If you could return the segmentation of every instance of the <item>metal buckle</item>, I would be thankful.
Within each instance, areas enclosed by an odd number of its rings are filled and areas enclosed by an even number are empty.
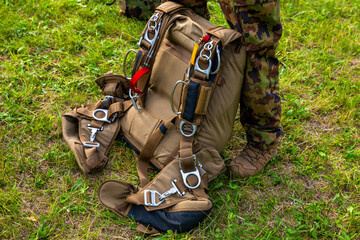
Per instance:
[[[128,77],[127,78],[126,71],[126,67],[125,69],[126,65],[126,61],[128,56],[130,52],[134,52],[137,53],[137,51],[133,49],[129,49],[131,50],[128,50],[124,58],[123,65],[123,70],[125,78],[130,81],[132,79]]]
[[[208,60],[209,62],[208,68],[206,69],[201,69],[199,65],[199,60],[200,56],[196,59],[195,68],[194,66],[194,71],[198,71],[206,75],[206,79],[209,79],[210,72],[212,64],[212,61],[210,59]]]
[[[170,102],[172,111],[177,115],[181,114],[181,112],[179,112],[175,111],[175,109],[173,105],[173,96],[176,88],[179,83],[183,83],[183,84],[187,85],[187,82],[183,81],[184,80],[180,80],[175,83],[170,96]]]
[[[94,147],[99,148],[100,144],[98,142],[86,141],[83,143],[84,148],[85,147],[89,147],[90,148]]]
[[[196,60],[195,64],[194,71],[198,71],[206,75],[206,79],[209,79],[209,76],[211,71],[212,63],[211,59],[212,55],[212,51],[211,50],[213,49],[214,45],[213,41],[206,43],[200,53]],[[200,56],[206,59],[209,63],[208,68],[204,69],[200,68],[199,63]],[[218,64],[218,66],[215,72],[210,74],[213,74],[219,71],[219,65],[221,64]],[[217,49],[217,53],[218,57],[220,57],[220,53],[218,47]],[[210,55],[207,55],[203,52],[208,50],[209,54]],[[220,61],[220,58],[219,59]]]
[[[175,182],[178,180],[174,180],[171,182],[173,186],[173,190],[175,187],[175,189],[179,196],[184,196],[185,195],[185,191],[181,192],[180,191],[175,184]]]
[[[144,205],[147,206],[158,206],[165,200],[160,200],[161,194],[155,190],[145,190],[144,193]],[[149,191],[150,193],[150,198],[152,199],[148,199],[147,194]],[[156,202],[156,196],[159,196],[159,202]],[[148,201],[149,200],[151,201]]]
[[[129,89],[129,95],[133,104],[133,105],[136,110],[140,110],[143,108],[139,107],[138,106],[135,99],[139,98],[141,97],[137,94],[139,93],[135,93],[135,95],[132,95],[132,91],[133,90]]]
[[[94,139],[95,141],[97,131],[103,131],[103,126],[100,128],[91,127],[89,123],[87,127],[87,128],[91,130],[90,140],[83,143],[84,147],[95,147],[97,148],[101,145],[97,142],[94,142]]]
[[[194,160],[195,170],[193,171],[184,173],[184,171],[182,169],[181,163],[181,159],[179,158],[180,173],[181,173],[183,180],[184,183],[187,188],[191,189],[195,189],[200,186],[201,182],[201,178],[199,170],[196,165],[196,157],[197,156],[193,155]],[[187,178],[191,175],[195,175],[197,177],[198,181],[198,183],[194,186],[190,186],[187,182]]]
[[[95,120],[104,122],[111,123],[116,119],[117,115],[118,114],[113,115],[112,119],[110,120],[108,120],[108,110],[106,109],[96,109],[95,111],[94,109],[93,116],[93,117]],[[102,118],[98,118],[95,116],[97,112],[102,112],[106,115]]]
[[[181,119],[179,128],[181,133],[184,137],[189,137],[193,136],[196,132],[197,127],[196,125],[192,125],[188,124],[183,120],[182,121]],[[183,127],[187,125],[187,126],[191,126],[192,128],[192,132],[189,134],[185,134],[183,130]]]
[[[160,195],[159,199],[160,201],[164,201],[164,199],[176,193],[180,196],[180,197],[185,195],[185,190],[184,192],[180,192],[180,191],[175,184],[175,182],[178,180],[174,180],[170,182],[173,186],[171,189],[164,193]]]
[[[208,60],[210,60],[211,59],[212,53],[211,51],[214,45],[213,46],[213,41],[206,43],[203,48],[200,52],[200,56],[206,58]],[[209,53],[209,55],[204,54],[204,51],[208,51]]]
[[[154,44],[158,37],[159,31],[161,24],[162,19],[160,19],[159,23],[155,22],[157,21],[159,17],[159,12],[151,17],[147,26],[148,26],[146,30],[143,38],[148,42],[150,43],[150,47],[151,46],[147,56],[149,58],[151,58],[154,51],[153,50]],[[149,29],[154,30],[155,32],[154,37],[151,39],[149,39],[148,33]],[[139,42],[140,45],[141,43],[142,37]],[[153,23],[154,23],[154,25],[150,25]]]

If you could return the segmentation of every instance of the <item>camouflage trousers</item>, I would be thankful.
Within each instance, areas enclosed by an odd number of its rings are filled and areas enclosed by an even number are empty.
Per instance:
[[[219,0],[221,6],[229,26],[243,34],[247,53],[247,60],[245,74],[240,102],[240,115],[241,122],[246,132],[248,142],[258,148],[265,149],[281,136],[283,132],[280,122],[281,116],[281,100],[278,94],[279,86],[279,62],[275,55],[278,42],[282,34],[282,27],[280,19],[280,0]],[[208,18],[207,0],[174,0],[193,9],[199,14]]]

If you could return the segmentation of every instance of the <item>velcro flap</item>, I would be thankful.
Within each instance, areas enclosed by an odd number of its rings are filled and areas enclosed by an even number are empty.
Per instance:
[[[199,96],[198,98],[197,105],[195,110],[195,114],[201,115],[205,115],[206,113],[207,107],[209,103],[211,95],[212,89],[213,88],[209,87],[202,86],[200,90]]]

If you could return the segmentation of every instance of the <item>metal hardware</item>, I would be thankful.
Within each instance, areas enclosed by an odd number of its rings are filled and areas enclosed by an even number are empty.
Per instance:
[[[200,56],[196,59],[195,68],[194,66],[194,71],[198,71],[206,75],[206,79],[209,79],[210,72],[212,64],[212,62],[209,58],[208,62],[209,60],[209,64],[207,68],[208,69],[201,69],[199,65],[199,60]]]
[[[170,96],[170,102],[172,111],[177,115],[181,114],[181,112],[179,112],[175,111],[175,109],[173,105],[173,96],[176,88],[179,83],[183,83],[183,84],[187,85],[187,82],[183,81],[184,80],[180,80],[175,83]]]
[[[220,63],[220,52],[218,48],[218,45],[216,50],[217,52],[217,56],[219,60],[219,63],[216,70],[213,72],[211,72],[212,63],[211,59],[212,55],[212,50],[214,46],[214,45],[213,41],[206,43],[200,53],[196,60],[194,70],[202,73],[206,75],[206,79],[209,79],[210,73],[213,74],[218,72],[219,71]],[[199,60],[201,57],[206,59],[208,62],[208,67],[205,69],[200,68],[199,64]],[[204,51],[208,51],[210,55],[206,55],[204,52]]]
[[[128,77],[127,78],[126,71],[126,61],[128,56],[130,52],[134,52],[137,53],[137,51],[133,49],[129,49],[131,50],[128,50],[124,58],[123,65],[123,72],[126,79],[130,81],[132,79]]]
[[[115,114],[113,115],[111,120],[108,120],[108,110],[106,109],[95,109],[93,113],[93,117],[95,120],[104,122],[111,123],[116,119],[117,115],[118,114]],[[102,118],[100,118],[96,117],[96,113],[98,112],[102,112],[105,116]]]
[[[139,98],[141,97],[137,94],[139,93],[135,93],[135,95],[132,94],[132,90],[130,88],[129,91],[129,95],[132,101],[133,105],[136,110],[141,110],[142,108],[137,106],[136,99]]]
[[[99,148],[100,144],[97,142],[85,141],[83,144],[84,147],[89,147],[90,148],[94,147]]]
[[[147,56],[149,58],[151,58],[154,51],[153,46],[154,48],[155,42],[158,38],[159,31],[161,24],[162,18],[157,24],[156,20],[157,21],[159,17],[159,13],[157,13],[150,18],[147,29],[146,30],[143,39],[144,39],[151,44],[149,45],[151,46]],[[151,39],[149,39],[148,31],[150,30],[152,30],[156,33],[154,33],[154,37]],[[141,38],[139,42],[139,44],[141,44],[142,38]]]
[[[186,172],[186,173],[183,171],[181,163],[181,159],[179,158],[180,173],[181,173],[183,180],[184,183],[187,188],[191,189],[195,189],[199,187],[201,183],[201,178],[199,170],[196,165],[197,160],[195,155],[193,155],[194,161],[195,170],[190,172]],[[196,176],[198,181],[196,185],[195,186],[191,186],[187,183],[187,179],[190,175],[194,175]]]
[[[181,133],[184,137],[189,137],[193,136],[196,132],[197,126],[195,125],[187,124],[183,119],[182,121],[181,119],[179,128]],[[185,134],[183,130],[184,125],[185,127],[187,126],[191,126],[192,128],[192,132],[189,134]]]
[[[158,206],[165,200],[160,200],[161,194],[155,190],[145,190],[144,193],[144,205],[147,206]],[[156,196],[159,196],[159,202],[156,202]],[[148,199],[148,194],[150,191],[150,199]]]
[[[178,180],[173,180],[172,182],[171,180],[171,183],[173,186],[171,189],[166,192],[162,194],[161,195],[159,198],[160,201],[162,201],[166,198],[176,193],[180,196],[184,196],[185,194],[185,190],[184,192],[180,192],[180,191],[175,184],[175,182]]]
[[[91,130],[90,140],[83,143],[84,147],[95,147],[97,148],[101,145],[97,142],[94,142],[96,137],[96,133],[99,131],[103,131],[103,125],[101,128],[91,127],[89,123],[87,127],[87,128]]]
[[[212,56],[212,51],[211,51],[214,45],[213,46],[213,41],[206,43],[203,48],[200,52],[200,55],[198,56],[206,58],[208,60],[210,60]],[[204,54],[204,51],[208,51],[209,53],[209,55]]]
[[[186,73],[186,78],[189,78],[190,77],[190,73],[191,67],[193,65],[190,65],[187,70]]]
[[[213,74],[211,75],[218,73],[219,69],[220,71],[220,65],[221,59],[220,52],[218,44],[216,47],[216,50],[218,61],[217,67],[215,71],[210,73]]]

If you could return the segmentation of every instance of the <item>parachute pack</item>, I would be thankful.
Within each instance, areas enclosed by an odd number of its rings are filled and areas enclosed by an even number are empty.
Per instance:
[[[113,142],[119,134],[138,153],[137,168],[141,186],[135,186],[129,183],[114,180],[106,181],[99,188],[98,197],[101,204],[120,216],[127,216],[140,223],[139,230],[148,233],[171,230],[179,232],[189,231],[200,223],[212,210],[212,202],[207,193],[208,182],[225,170],[225,164],[219,153],[225,146],[231,135],[240,97],[244,73],[246,53],[242,41],[242,36],[239,32],[215,25],[183,6],[173,2],[165,2],[158,7],[146,25],[138,43],[138,50],[129,50],[124,61],[133,53],[135,59],[131,76],[127,76],[125,68],[124,75],[108,73],[96,80],[105,97],[96,103],[84,105],[73,109],[62,116],[63,134],[66,142],[74,153],[79,167],[86,173],[98,171],[105,167],[108,161],[107,155]],[[149,165],[160,171],[156,177],[149,181],[148,174]]]

